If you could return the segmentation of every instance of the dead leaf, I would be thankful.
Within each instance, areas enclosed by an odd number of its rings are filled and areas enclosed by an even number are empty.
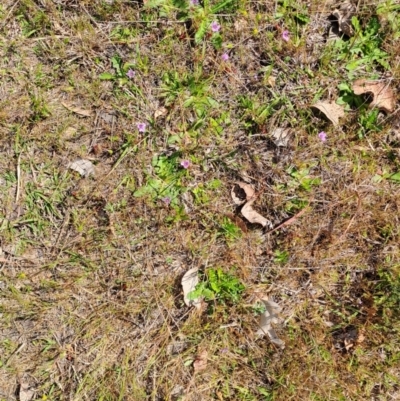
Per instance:
[[[343,117],[345,116],[344,107],[335,103],[326,101],[320,101],[311,106],[311,107],[316,109],[323,113],[327,119],[328,119],[335,125],[333,126],[338,126],[339,124],[339,118]]]
[[[181,282],[184,294],[184,301],[187,306],[191,306],[193,305],[198,309],[202,308],[201,307],[201,298],[191,299],[188,298],[188,294],[193,291],[194,291],[196,286],[199,282],[198,273],[198,268],[196,267],[187,271],[182,278]]]
[[[78,172],[81,176],[86,177],[90,176],[90,175],[94,174],[94,165],[88,160],[82,159],[80,159],[68,164],[68,168]]]
[[[241,205],[247,201],[248,201],[254,197],[255,193],[255,191],[253,187],[249,184],[242,182],[236,182],[234,187],[233,187],[231,191],[231,195],[233,200],[236,205]]]
[[[344,341],[344,346],[347,352],[348,350],[349,352],[350,348],[354,347],[354,343],[345,338]]]
[[[257,198],[253,198],[253,199],[249,201],[242,207],[241,212],[244,217],[251,223],[260,224],[264,227],[270,224],[269,220],[264,217],[253,209],[252,205],[256,199]]]
[[[110,113],[103,111],[102,110],[99,114],[99,117],[104,121],[109,124],[114,124],[116,120],[116,117],[115,112],[111,111]]]
[[[21,381],[20,384],[19,397],[19,401],[30,401],[33,397],[35,393],[35,392],[30,386],[27,382]]]
[[[193,364],[194,370],[194,372],[198,372],[206,369],[207,368],[207,364],[208,352],[206,349],[199,354]]]
[[[277,147],[286,147],[291,139],[292,131],[290,128],[275,128],[272,132],[271,136],[273,141]]]
[[[351,37],[354,35],[354,30],[351,21],[356,12],[356,6],[349,1],[344,1],[339,8],[340,9],[335,9],[332,13],[333,16],[337,18],[338,28],[339,28],[339,32]]]
[[[370,107],[377,107],[387,113],[392,113],[395,109],[395,97],[394,93],[390,87],[385,82],[381,81],[370,81],[363,79],[361,79],[354,82],[352,88],[356,95],[360,95],[368,93],[372,93],[373,97],[373,101],[370,103]]]
[[[67,109],[72,112],[82,116],[88,117],[91,116],[91,112],[90,110],[86,110],[76,106],[70,105],[72,104],[65,102],[60,103]]]
[[[263,297],[262,301],[264,304],[266,309],[264,313],[260,316],[260,320],[259,324],[260,328],[256,333],[257,335],[262,336],[267,334],[271,342],[282,348],[285,346],[284,341],[279,338],[276,333],[271,324],[271,323],[275,323],[275,324],[280,322],[278,315],[281,311],[281,307],[273,301]]]
[[[154,118],[155,120],[160,117],[167,115],[168,111],[165,107],[161,107],[156,110],[154,114]]]
[[[267,78],[267,84],[272,87],[275,87],[276,83],[276,77],[275,77],[271,75]]]

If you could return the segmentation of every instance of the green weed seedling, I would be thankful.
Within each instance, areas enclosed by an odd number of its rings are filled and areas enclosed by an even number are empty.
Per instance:
[[[220,232],[225,238],[228,243],[234,242],[234,241],[238,239],[242,236],[242,232],[240,228],[227,217],[223,217],[223,219],[220,225]]]
[[[241,295],[245,288],[239,279],[229,273],[225,273],[221,268],[212,269],[211,267],[206,273],[203,281],[197,285],[195,290],[188,294],[189,299],[196,299],[200,297],[203,297],[205,301],[217,300],[221,302],[231,302],[235,303],[239,301]]]
[[[284,251],[279,250],[275,250],[274,255],[274,262],[280,264],[284,264],[288,262],[289,258],[289,252],[284,250]]]
[[[314,178],[310,176],[311,167],[309,168],[304,168],[298,169],[292,166],[286,172],[295,180],[290,184],[295,187],[299,187],[307,191],[311,190],[313,186],[319,185],[321,182],[321,178]]]
[[[362,67],[367,71],[371,71],[374,66],[377,64],[388,70],[390,67],[387,61],[389,55],[381,49],[381,47],[383,40],[383,34],[380,32],[381,26],[377,17],[372,17],[368,22],[364,30],[361,28],[360,23],[357,17],[352,17],[352,23],[355,33],[350,41],[338,40],[334,41],[334,49],[337,53],[336,59],[346,61],[345,69],[346,68],[348,72],[349,79],[353,78],[358,70]]]
[[[117,54],[111,58],[111,63],[114,73],[108,72],[104,72],[99,75],[99,79],[103,80],[107,80],[116,82],[120,87],[129,82],[134,77],[135,73],[134,69],[134,64],[130,63],[123,63],[123,61]]]
[[[161,155],[153,157],[152,164],[155,173],[155,177],[149,177],[145,185],[135,191],[133,196],[138,197],[149,195],[153,201],[159,200],[163,200],[172,206],[178,206],[178,196],[187,190],[182,183],[182,178],[188,174],[188,171],[180,166],[180,152],[176,152],[170,156]]]

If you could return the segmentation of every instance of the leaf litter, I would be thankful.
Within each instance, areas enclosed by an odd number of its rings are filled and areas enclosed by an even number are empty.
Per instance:
[[[79,173],[82,177],[87,177],[94,174],[94,165],[88,160],[82,159],[80,159],[68,164],[68,168],[73,170]]]
[[[271,136],[273,141],[277,147],[287,147],[291,138],[292,134],[292,130],[289,128],[275,128],[272,132]]]
[[[351,22],[352,18],[356,13],[356,6],[349,1],[345,1],[345,2],[341,4],[339,8],[335,9],[332,14],[337,20],[338,27],[339,29],[339,33],[347,35],[348,37],[352,37],[354,34],[354,30]]]
[[[208,352],[207,350],[203,350],[200,354],[197,355],[196,359],[193,364],[194,372],[197,372],[205,370],[207,367]]]
[[[73,105],[67,102],[62,102],[61,104],[68,110],[74,113],[82,116],[87,117],[91,116],[91,111],[89,110],[84,109],[77,106],[73,106]]]
[[[270,221],[253,209],[253,204],[257,198],[254,188],[250,185],[246,183],[240,182],[236,182],[234,187],[232,188],[231,193],[232,198],[235,204],[239,206],[244,204],[241,210],[242,215],[247,219],[250,223],[259,224],[265,227],[270,224]]]
[[[260,315],[259,328],[256,334],[262,337],[267,334],[271,342],[279,347],[284,348],[285,344],[283,340],[278,337],[273,327],[272,328],[272,323],[277,324],[281,322],[281,320],[278,316],[282,309],[277,303],[267,298],[263,298],[262,301],[265,307],[265,312]]]
[[[187,306],[194,306],[198,309],[201,309],[201,303],[202,299],[201,297],[193,299],[189,299],[189,293],[195,290],[196,287],[199,282],[198,272],[198,268],[196,267],[187,271],[182,278],[181,282],[184,294],[184,301]]]
[[[22,381],[20,382],[19,397],[19,401],[30,401],[34,397],[35,391],[35,390],[31,388],[31,387],[28,382]]]
[[[373,99],[370,104],[370,108],[376,107],[388,113],[392,113],[395,109],[395,96],[393,91],[388,84],[382,81],[371,81],[364,79],[359,79],[353,83],[352,89],[356,95],[361,95],[369,93],[373,94]]]
[[[345,116],[344,107],[333,102],[325,101],[319,101],[311,106],[311,107],[320,111],[328,120],[332,122],[334,126],[339,126],[339,119]]]

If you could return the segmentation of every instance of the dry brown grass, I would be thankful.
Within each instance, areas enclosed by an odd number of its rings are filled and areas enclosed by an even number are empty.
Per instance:
[[[274,19],[275,2],[238,2],[236,9],[216,17],[220,21],[224,48],[230,54],[229,62],[221,63],[222,50],[214,50],[210,32],[199,45],[192,42],[193,28],[177,20],[177,12],[171,9],[168,16],[139,2],[21,0],[3,2],[0,9],[0,312],[0,400],[21,400],[21,385],[29,385],[34,391],[33,400],[390,400],[399,399],[400,320],[399,183],[378,176],[399,171],[399,115],[383,116],[382,130],[357,136],[359,110],[354,107],[336,129],[311,113],[310,106],[317,98],[338,98],[337,84],[350,81],[344,63],[325,44],[328,2],[311,4],[308,23],[297,24],[292,8],[280,20]],[[184,305],[180,279],[190,267],[219,267],[241,279],[246,289],[239,303],[210,301],[207,309],[200,313]],[[192,165],[180,178],[181,191],[175,207],[155,198],[134,196],[135,191],[157,175],[152,158],[177,152]],[[230,197],[232,182],[245,179],[261,193],[255,207],[276,227],[308,205],[308,210],[290,225],[269,233],[242,220]],[[354,78],[376,75],[387,78],[396,94],[399,88],[399,49],[390,20],[392,10],[381,15],[384,49],[389,53],[389,71],[375,64],[357,69]],[[256,336],[260,297],[271,296],[282,306],[284,323],[276,328],[287,347],[281,350]],[[100,73],[113,72],[110,59],[116,55],[135,66],[133,82],[99,80]],[[67,169],[68,163],[82,157],[96,164],[96,175],[84,179]],[[295,133],[288,148],[276,148],[269,135],[277,126],[291,127]],[[309,170],[308,177],[321,179],[306,190],[289,170]],[[193,362],[203,350],[208,350],[208,369],[194,373]],[[164,73],[175,73],[182,82],[166,95]],[[359,15],[364,25],[374,13],[372,5],[362,3]],[[91,112],[91,117],[82,117],[62,106],[63,101]],[[290,29],[292,39],[287,43],[281,39],[282,29]],[[235,235],[227,233],[227,215],[236,227]],[[316,133],[325,130],[329,140],[322,144]],[[167,114],[156,119],[155,112],[167,104]],[[135,125],[146,121],[147,131],[140,134]],[[261,107],[274,104],[263,116]],[[204,107],[204,97],[215,100]],[[174,135],[180,135],[179,142],[170,143]],[[304,1],[297,12],[308,10]]]

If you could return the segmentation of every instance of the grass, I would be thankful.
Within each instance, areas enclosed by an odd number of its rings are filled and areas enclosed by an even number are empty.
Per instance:
[[[360,2],[352,23],[356,35],[327,42],[331,10],[329,2],[261,1],[206,1],[152,0],[141,2],[95,1],[5,0],[0,7],[0,383],[0,400],[23,400],[26,385],[33,390],[32,400],[390,400],[399,398],[400,318],[399,183],[400,179],[398,110],[388,115],[366,106],[371,99],[354,95],[351,84],[359,78],[384,79],[397,95],[399,87],[399,7],[395,1]],[[248,223],[234,205],[230,193],[233,183],[244,180],[254,186],[259,197],[253,207],[277,226],[306,209],[296,220],[272,232]],[[287,346],[283,350],[256,336],[262,297],[272,297],[282,308],[283,323],[274,327]],[[200,311],[184,305],[181,278],[192,266],[201,269],[201,283],[196,291],[204,296],[208,306]],[[310,106],[320,99],[338,100],[347,111],[338,128],[313,113]],[[95,175],[84,178],[66,166],[82,157],[95,165]],[[272,135],[276,127],[293,129],[288,146],[275,146]],[[207,369],[195,372],[193,363],[204,350],[208,351]],[[210,29],[213,22],[221,26],[217,32]],[[325,143],[317,135],[326,131]],[[290,40],[282,40],[287,29]]]

